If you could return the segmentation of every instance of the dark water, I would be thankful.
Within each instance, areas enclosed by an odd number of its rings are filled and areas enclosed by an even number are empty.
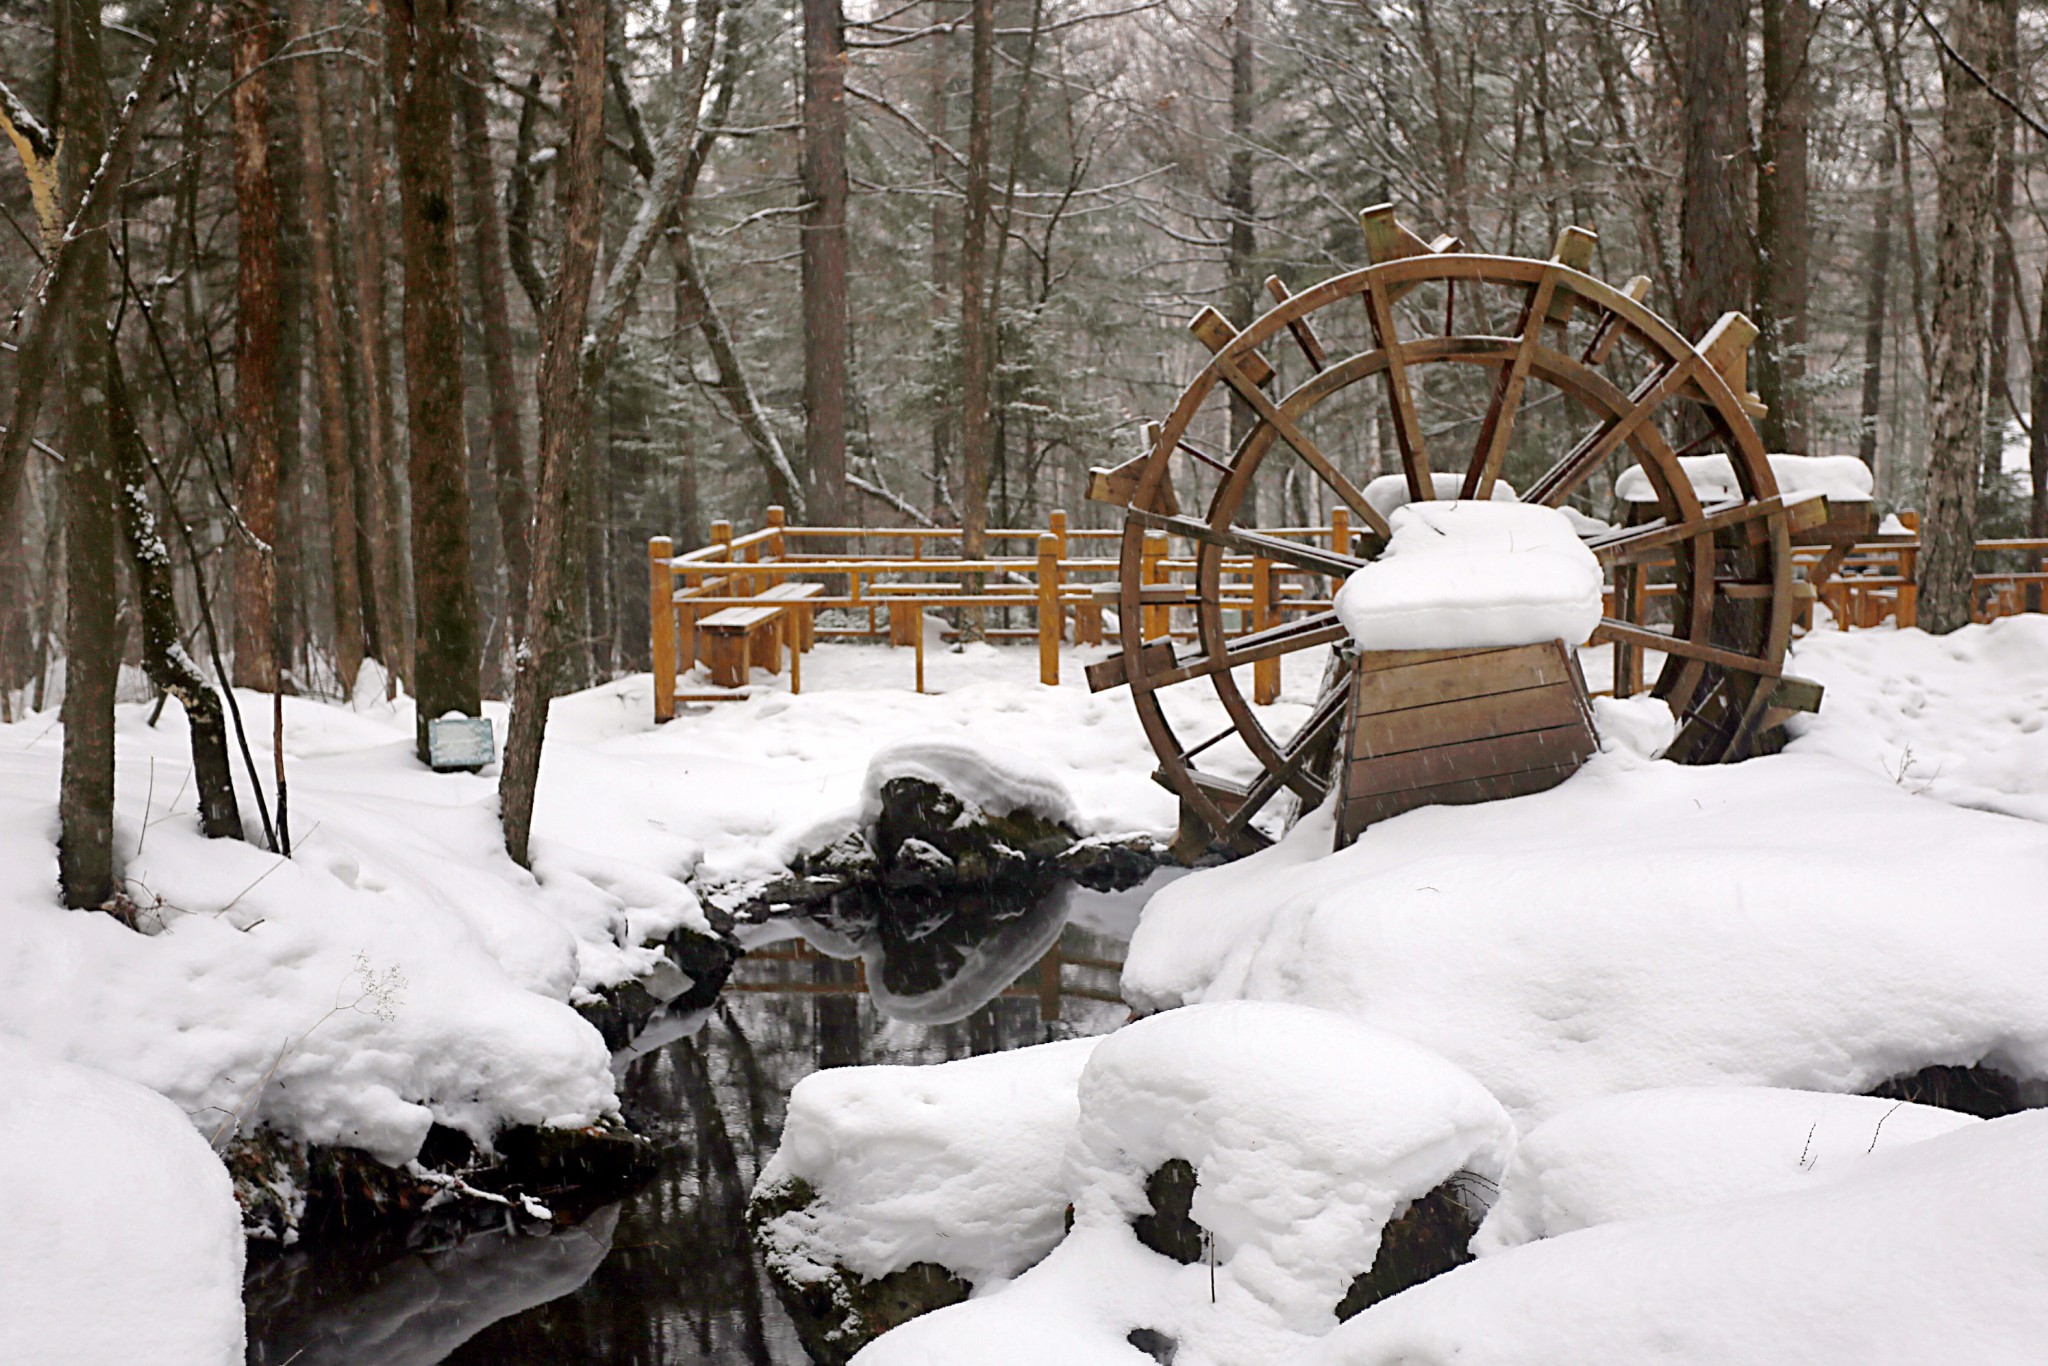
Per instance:
[[[250,1362],[268,1366],[428,1366],[432,1363],[588,1363],[593,1366],[705,1363],[800,1366],[807,1361],[749,1245],[744,1218],[748,1192],[777,1145],[787,1093],[800,1078],[820,1068],[865,1063],[930,1063],[1113,1029],[1126,1015],[1114,999],[1118,963],[1137,913],[1163,874],[1144,887],[1115,895],[1061,885],[1029,907],[937,906],[869,909],[806,932],[824,953],[802,939],[757,945],[736,967],[733,986],[713,1011],[656,1026],[614,1064],[627,1118],[661,1147],[661,1172],[650,1185],[568,1229],[534,1231],[511,1227],[407,1250],[321,1249],[253,1257],[246,1288]]]

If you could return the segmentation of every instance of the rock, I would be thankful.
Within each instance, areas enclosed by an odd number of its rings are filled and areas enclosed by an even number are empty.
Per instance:
[[[1335,1313],[1341,1323],[1382,1300],[1472,1260],[1468,1247],[1479,1223],[1455,1190],[1456,1177],[1417,1200],[1385,1226],[1372,1266],[1355,1277]]]
[[[1176,861],[1169,847],[1142,833],[1095,837],[1076,842],[1060,853],[1055,862],[1060,873],[1093,890],[1102,892],[1123,891],[1142,882],[1158,868]]]
[[[1207,1240],[1205,1232],[1192,1217],[1192,1202],[1197,1182],[1196,1170],[1187,1160],[1174,1157],[1148,1175],[1145,1188],[1151,1211],[1132,1219],[1133,1234],[1146,1248],[1188,1266],[1203,1259]]]
[[[2048,1081],[2022,1081],[1981,1062],[1971,1066],[1936,1065],[1890,1079],[1865,1094],[1880,1098],[1907,1101],[1990,1119],[1999,1118],[2030,1109],[2048,1107]]]
[[[770,1255],[764,1259],[771,1283],[790,1316],[807,1355],[820,1366],[843,1366],[863,1347],[882,1334],[914,1318],[967,1299],[972,1286],[945,1268],[930,1262],[916,1262],[874,1280],[835,1266],[822,1275],[809,1263],[800,1278],[786,1261]],[[769,1192],[757,1193],[748,1208],[748,1223],[758,1241],[762,1227],[778,1217],[805,1209],[818,1199],[816,1190],[805,1180],[790,1179]]]
[[[627,1046],[665,1008],[677,1013],[706,1008],[715,1001],[738,954],[737,947],[726,940],[679,928],[662,943],[663,957],[651,973],[597,990],[597,1000],[577,1004],[576,1010],[597,1027],[608,1048],[615,1052]]]
[[[958,866],[946,853],[923,839],[911,837],[905,839],[896,849],[884,881],[886,886],[894,890],[940,890],[956,882],[960,876]]]
[[[1073,829],[1025,809],[999,814],[972,807],[938,784],[917,777],[898,777],[881,784],[880,807],[873,826],[873,847],[886,852],[890,868],[902,858],[907,840],[941,852],[957,866],[959,882],[982,885],[1056,858],[1078,840]]]

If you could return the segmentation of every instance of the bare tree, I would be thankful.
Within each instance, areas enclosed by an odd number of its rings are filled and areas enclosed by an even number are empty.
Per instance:
[[[991,163],[993,144],[993,61],[995,29],[994,0],[971,0],[970,113],[962,242],[959,260],[961,355],[961,466],[959,500],[963,556],[973,560],[985,554],[993,436],[994,324],[988,309],[987,255],[991,212]],[[979,635],[980,612],[970,610],[963,619],[962,635]]]
[[[1749,145],[1742,7],[1727,0],[1683,0],[1678,10],[1684,19],[1682,81],[1679,93],[1685,134],[1681,216],[1682,271],[1676,322],[1688,336],[1697,339],[1720,313],[1751,297],[1756,259],[1750,230],[1747,173]]]
[[[1809,0],[1761,0],[1763,101],[1758,143],[1756,308],[1760,333],[1755,379],[1759,395],[1769,408],[1762,425],[1763,440],[1771,450],[1802,451],[1809,440],[1809,402],[1805,388],[1811,236],[1809,143],[1812,103],[1811,53],[1816,21]]]
[[[276,691],[282,666],[276,557],[281,450],[278,403],[281,324],[278,197],[270,160],[269,115],[275,42],[268,7],[257,0],[238,0],[231,11],[234,88],[231,96],[234,182],[237,217],[236,395],[238,435],[236,499],[243,537],[235,562],[234,680],[238,686]]]
[[[804,350],[805,459],[809,477],[809,516],[827,525],[845,522],[847,368],[850,342],[847,319],[847,196],[845,77],[846,51],[841,0],[803,0],[804,64],[801,181],[804,204],[800,220],[801,284]]]

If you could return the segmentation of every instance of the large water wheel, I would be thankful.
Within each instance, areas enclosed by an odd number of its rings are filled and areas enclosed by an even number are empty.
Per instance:
[[[1629,462],[1640,468],[1656,495],[1655,515],[1586,533],[1585,542],[1625,586],[1617,601],[1638,601],[1634,576],[1656,576],[1659,620],[1632,620],[1625,607],[1603,621],[1593,640],[1641,648],[1663,658],[1650,689],[1682,723],[1670,757],[1699,764],[1745,758],[1800,690],[1780,686],[1795,609],[1790,535],[1824,508],[1781,498],[1751,417],[1763,409],[1747,391],[1746,356],[1756,328],[1738,313],[1723,315],[1696,345],[1644,305],[1645,278],[1617,289],[1589,275],[1594,235],[1568,227],[1549,260],[1475,254],[1448,237],[1425,244],[1381,205],[1361,215],[1371,264],[1296,293],[1269,279],[1276,306],[1241,330],[1206,308],[1190,327],[1213,354],[1133,461],[1096,472],[1090,496],[1124,505],[1118,653],[1089,670],[1097,690],[1127,684],[1160,760],[1159,779],[1182,797],[1184,837],[1240,853],[1268,842],[1255,819],[1285,793],[1299,811],[1321,802],[1331,781],[1329,757],[1344,714],[1348,669],[1327,669],[1321,696],[1289,735],[1270,731],[1240,685],[1244,666],[1322,647],[1349,648],[1333,609],[1305,611],[1242,634],[1242,597],[1223,590],[1252,557],[1339,580],[1377,555],[1390,532],[1382,498],[1368,498],[1367,423],[1379,423],[1398,457],[1403,500],[1492,498],[1509,472],[1523,474],[1521,500],[1587,511]],[[1257,488],[1270,508],[1293,461],[1319,505],[1347,510],[1352,532],[1327,545],[1242,515]],[[1213,687],[1230,721],[1226,732],[1190,740],[1176,734],[1161,700],[1170,688]],[[1678,461],[1693,453],[1725,454],[1736,486],[1705,503]],[[1193,567],[1175,583],[1156,582],[1160,532],[1189,548]],[[1241,743],[1237,779],[1204,770],[1198,760],[1232,735]],[[1183,510],[1177,491],[1208,486],[1206,512]],[[1213,434],[1234,429],[1241,435],[1225,455]],[[1302,377],[1284,389],[1278,360]]]

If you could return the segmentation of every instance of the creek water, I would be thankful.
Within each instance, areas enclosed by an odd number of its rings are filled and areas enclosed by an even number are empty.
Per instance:
[[[1114,971],[1145,899],[1171,872],[1121,894],[1058,884],[1022,904],[872,904],[845,920],[780,924],[753,942],[716,1007],[684,1020],[658,1021],[613,1062],[629,1123],[659,1145],[660,1171],[646,1187],[566,1228],[508,1226],[463,1237],[252,1252],[246,1288],[250,1366],[430,1366],[434,1364],[657,1366],[704,1363],[800,1366],[807,1360],[750,1244],[744,1217],[750,1188],[777,1145],[788,1091],[805,1075],[825,1067],[875,1063],[923,1064],[1109,1030],[1125,1019]]]

